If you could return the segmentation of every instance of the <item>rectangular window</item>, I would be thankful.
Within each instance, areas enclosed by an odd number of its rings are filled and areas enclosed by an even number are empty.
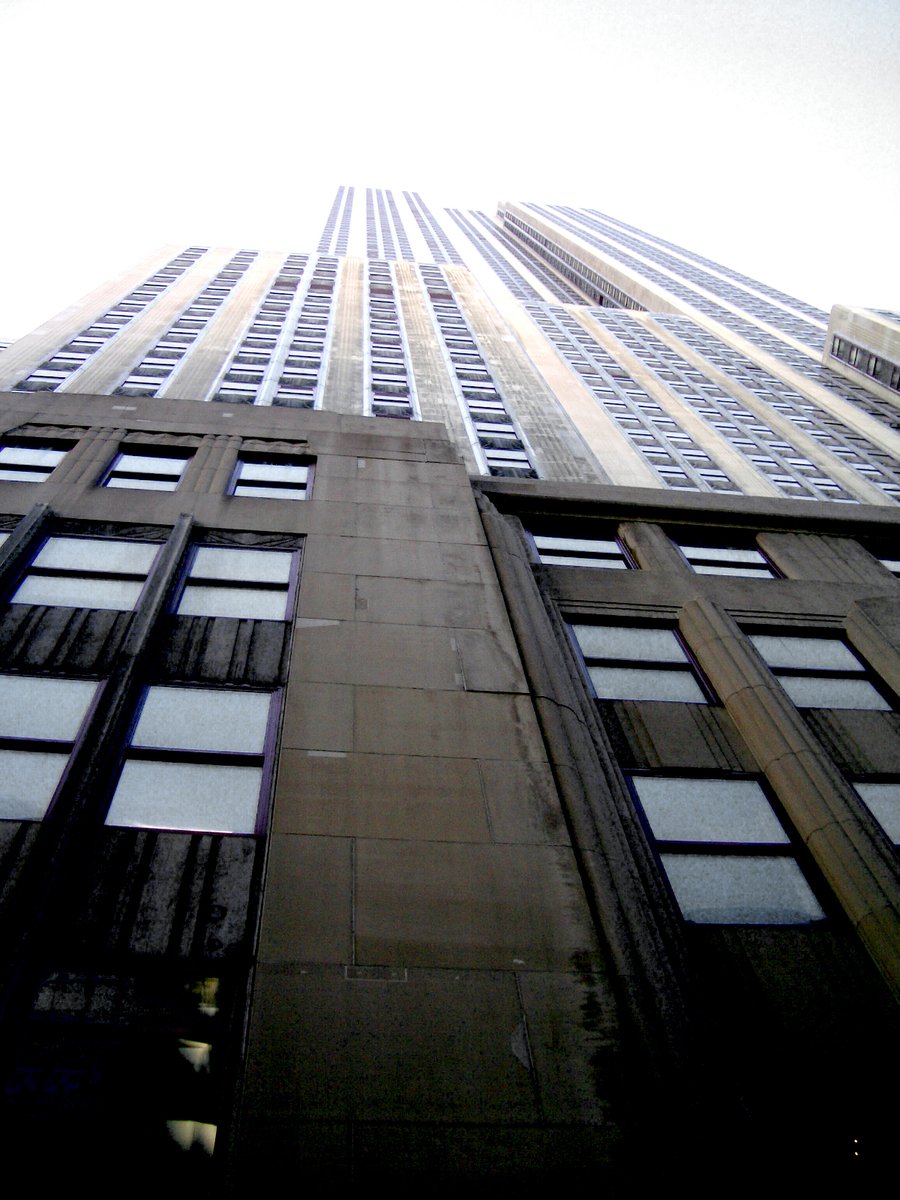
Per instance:
[[[58,786],[75,742],[98,687],[95,681],[20,675],[0,675],[0,820],[40,820],[45,814]]]
[[[25,444],[18,445],[7,443],[0,446],[0,481],[34,482],[39,483],[44,481],[65,456],[68,449],[49,445]]]
[[[874,782],[854,781],[853,786],[892,842],[900,847],[900,781]]]
[[[775,573],[765,556],[757,549],[749,547],[721,546],[701,546],[679,543],[679,548],[689,564],[696,573],[702,574],[736,576],[750,578],[776,578]]]
[[[759,783],[751,779],[734,777],[709,778],[635,775],[629,778],[661,857],[661,862],[684,919],[696,923],[768,925],[801,924],[823,919],[824,914],[793,855],[788,836]]]
[[[106,825],[248,835],[257,831],[261,798],[266,784],[267,748],[273,713],[273,693],[174,686],[154,686],[147,689],[106,820]]]
[[[892,706],[868,676],[867,668],[848,646],[839,638],[770,634],[750,634],[750,639],[797,707],[844,709],[864,709],[890,711]]]
[[[572,629],[581,651],[597,697],[601,699],[622,699],[706,703],[707,699],[698,677],[675,631],[671,628],[590,624],[576,624]]]
[[[602,539],[569,538],[534,534],[533,539],[542,563],[557,566],[577,566],[607,569],[628,569],[631,565],[620,542],[613,538]]]
[[[295,555],[288,551],[214,547],[203,547],[194,549],[183,591],[175,612],[181,615],[285,620],[287,616],[294,575]]]
[[[307,498],[311,485],[312,463],[294,459],[277,460],[242,456],[239,460],[230,493],[236,496],[292,500],[303,500]]]
[[[167,491],[174,491],[178,486],[191,455],[158,455],[149,453],[141,454],[125,452],[118,455],[103,482],[104,487]]]
[[[149,571],[160,547],[154,544],[119,540],[54,536],[47,539],[33,560],[24,579],[10,599],[13,603],[126,611],[135,607]]]

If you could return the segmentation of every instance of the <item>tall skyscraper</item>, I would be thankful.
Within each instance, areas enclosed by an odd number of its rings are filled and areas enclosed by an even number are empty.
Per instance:
[[[891,1164],[893,1116],[883,1090],[897,1057],[896,999],[900,991],[900,324],[896,314],[836,308],[831,315],[592,209],[503,202],[497,215],[429,206],[418,193],[339,188],[314,251],[193,247],[160,251],[0,353],[0,912],[4,1125],[59,1185],[90,1172],[94,1191],[210,1192],[291,1182],[317,1195],[350,1184],[449,1188],[570,1182],[615,1193],[664,1184],[763,1186],[776,1172],[793,1185],[872,1184]]]

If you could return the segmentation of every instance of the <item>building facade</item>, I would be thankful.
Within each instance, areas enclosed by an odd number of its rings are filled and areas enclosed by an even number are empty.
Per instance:
[[[316,1193],[351,1183],[489,1189],[502,1182],[584,1182],[616,1194],[679,1179],[710,1187],[730,1179],[867,1186],[889,1170],[893,1115],[883,1095],[896,1059],[896,1000],[900,985],[900,544],[898,536],[894,321],[886,314],[823,313],[592,211],[503,204],[498,219],[453,210],[438,218],[418,194],[340,189],[314,255],[192,249],[153,257],[1,355],[0,664],[4,1123],[20,1152],[43,1155],[54,1183],[89,1172],[94,1191],[236,1191],[289,1177]]]

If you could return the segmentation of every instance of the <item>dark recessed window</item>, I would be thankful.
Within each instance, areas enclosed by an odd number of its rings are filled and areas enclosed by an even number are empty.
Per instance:
[[[845,642],[838,638],[774,634],[750,634],[750,639],[797,707],[845,709],[863,709],[889,711],[892,706],[870,678],[866,667]]]
[[[654,627],[592,624],[575,624],[572,629],[581,651],[597,698],[706,703],[707,699],[696,672],[674,630],[658,626]]]
[[[684,919],[694,923],[767,925],[807,923],[823,919],[824,914],[793,855],[790,840],[760,784],[749,778],[634,775],[630,780],[660,855],[660,860]]]

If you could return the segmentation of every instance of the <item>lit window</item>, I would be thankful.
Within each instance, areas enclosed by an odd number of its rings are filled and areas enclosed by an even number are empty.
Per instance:
[[[46,445],[21,445],[3,444],[0,448],[0,481],[43,482],[66,455],[67,450]]]
[[[823,919],[823,912],[793,856],[787,835],[758,782],[744,778],[702,778],[634,775],[630,780],[657,845],[663,867],[685,920],[697,923],[730,924],[799,924]]]
[[[0,675],[0,819],[38,820],[43,817],[58,786],[74,744],[98,685],[92,681],[19,675]]]
[[[900,847],[900,781],[872,782],[854,781],[853,785],[860,796],[884,830],[890,840]]]
[[[844,642],[836,638],[765,634],[751,634],[750,639],[797,707],[890,710],[892,706],[869,679],[864,665]]]
[[[694,571],[701,574],[736,576],[750,578],[774,578],[775,574],[767,560],[759,550],[752,548],[702,546],[679,544],[680,550]]]
[[[306,500],[311,482],[311,464],[289,459],[277,461],[242,457],[238,462],[231,493],[236,496],[294,500]]]
[[[614,539],[587,539],[537,535],[532,535],[542,563],[549,565],[560,566],[577,566],[607,569],[627,569],[630,564],[621,545]]]
[[[294,555],[287,551],[262,550],[238,548],[200,547],[195,550],[181,597],[176,610],[181,615],[284,620],[287,616]]]
[[[11,598],[14,603],[127,611],[134,609],[159,546],[154,544],[107,539],[50,537],[45,542],[31,564],[23,581]]]
[[[255,833],[264,776],[266,742],[272,706],[272,693],[170,686],[156,686],[148,688],[106,820],[107,825],[240,834]]]
[[[619,626],[590,624],[572,626],[598,699],[622,699],[703,703],[708,702],[696,674],[674,630],[660,627]]]
[[[169,456],[146,454],[123,453],[118,455],[104,482],[103,486],[111,488],[121,488],[166,491],[174,491],[178,486],[190,457],[189,455]]]

